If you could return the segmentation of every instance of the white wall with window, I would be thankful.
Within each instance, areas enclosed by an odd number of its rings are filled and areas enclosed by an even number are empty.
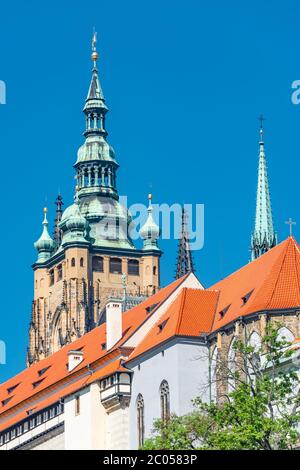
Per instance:
[[[137,405],[139,398],[143,397],[143,416],[144,438],[149,437],[153,428],[153,422],[167,413],[182,415],[193,410],[192,399],[201,395],[203,399],[208,400],[209,395],[208,360],[208,349],[197,340],[183,339],[176,338],[164,345],[160,345],[155,351],[148,353],[142,358],[138,358],[127,365],[134,371],[132,382],[132,393],[130,405],[130,424],[129,428],[130,442],[130,448],[137,449],[140,445],[140,435],[139,430],[141,429],[140,410]]]

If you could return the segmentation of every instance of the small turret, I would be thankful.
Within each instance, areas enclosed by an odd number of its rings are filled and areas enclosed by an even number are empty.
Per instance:
[[[38,258],[37,262],[42,263],[49,259],[56,246],[55,242],[54,241],[49,234],[48,230],[48,226],[47,213],[48,212],[47,208],[44,208],[44,209],[43,231],[41,237],[36,241],[34,245],[38,252]]]
[[[69,215],[69,217],[66,223],[66,231],[63,236],[62,245],[66,245],[68,243],[81,242],[86,243],[87,241],[85,237],[87,226],[88,228],[88,223],[85,217],[81,214],[79,206],[78,193],[78,187],[76,187],[76,191],[74,204],[71,207],[72,209]]]
[[[143,250],[159,250],[157,242],[160,234],[160,230],[158,226],[155,222],[153,218],[152,195],[153,194],[149,194],[148,197],[149,202],[148,211],[148,215],[147,219],[145,223],[140,230],[140,236],[144,239],[143,246]]]

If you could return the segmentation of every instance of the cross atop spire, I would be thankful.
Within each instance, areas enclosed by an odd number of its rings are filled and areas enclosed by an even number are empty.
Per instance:
[[[194,264],[192,255],[189,244],[189,237],[187,227],[187,216],[184,207],[182,209],[181,235],[179,240],[177,258],[176,273],[175,278],[177,279],[190,272],[194,272]]]
[[[263,136],[263,124],[264,116],[259,116],[260,124],[259,160],[256,206],[255,224],[254,231],[252,235],[251,244],[252,260],[257,258],[277,244],[277,237],[274,229],[269,188],[269,185],[267,171],[267,167]]]
[[[296,222],[291,219],[293,218],[289,218],[289,220],[284,223],[288,225],[289,225],[290,235],[291,237],[293,234],[293,226],[296,225]]]

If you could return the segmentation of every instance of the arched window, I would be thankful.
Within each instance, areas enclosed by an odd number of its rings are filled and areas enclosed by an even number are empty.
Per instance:
[[[228,353],[228,365],[227,363],[228,369],[228,393],[232,392],[235,388],[236,382],[235,376],[234,375],[236,371],[236,352],[234,348],[235,337],[231,342]]]
[[[261,339],[260,335],[256,332],[254,330],[250,336],[249,341],[249,345],[254,348],[255,351],[259,351],[261,347]]]
[[[98,272],[104,272],[103,259],[103,257],[99,256],[94,256],[92,260],[92,267],[93,271]]]
[[[63,275],[62,269],[62,265],[60,265],[62,264],[58,265],[57,270],[57,281],[60,281],[62,278],[62,273]]]
[[[80,267],[84,267],[84,259],[82,258],[80,258]]]
[[[114,273],[121,274],[122,272],[122,262],[120,258],[110,258],[110,273]]]
[[[141,447],[144,443],[144,401],[143,397],[140,393],[137,397],[136,408],[137,406],[137,422],[138,442],[138,446]]]
[[[52,269],[49,273],[49,283],[51,287],[54,283],[54,270]]]
[[[210,397],[212,402],[216,402],[217,400],[217,373],[218,353],[218,349],[216,346],[211,357],[210,374]]]
[[[247,363],[248,368],[249,378],[254,384],[256,381],[256,377],[257,371],[261,366],[261,358],[260,353],[262,344],[260,335],[255,331],[250,335],[248,342],[248,343],[254,350],[250,357],[248,358]]]
[[[153,275],[155,276],[157,273],[157,268],[155,265],[153,268]]]
[[[161,412],[161,419],[164,421],[168,420],[170,416],[170,398],[169,385],[167,381],[163,380],[160,386],[160,392]]]
[[[288,328],[284,327],[283,327],[278,330],[277,337],[278,341],[293,342],[295,338],[293,334]]]
[[[71,261],[71,267],[75,267],[76,263],[76,262],[75,258],[72,258]]]
[[[138,276],[139,274],[139,261],[134,259],[130,259],[129,261],[128,259],[128,275],[134,275]]]

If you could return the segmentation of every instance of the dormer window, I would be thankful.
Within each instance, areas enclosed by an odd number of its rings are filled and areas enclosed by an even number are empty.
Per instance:
[[[219,312],[220,318],[220,319],[224,318],[224,317],[229,309],[231,305],[230,303],[228,306],[227,306]]]
[[[12,393],[12,392],[19,384],[20,383],[16,384],[8,388],[7,387],[7,392],[8,394]]]
[[[51,367],[50,365],[38,371],[38,375],[41,376]]]
[[[158,304],[159,303],[154,303],[156,304],[153,304],[147,307],[146,308],[147,313],[151,313],[156,307]]]
[[[3,400],[2,400],[1,404],[2,402],[2,406],[4,406],[14,397],[12,396],[10,397],[9,397]]]
[[[246,304],[251,296],[254,290],[253,288],[253,290],[249,292],[244,296],[242,298],[242,306]]]
[[[32,383],[33,389],[34,389],[40,385],[42,383],[45,378],[43,378],[39,380]]]
[[[158,325],[158,326],[160,333],[164,328],[169,319],[164,320],[161,324]]]

